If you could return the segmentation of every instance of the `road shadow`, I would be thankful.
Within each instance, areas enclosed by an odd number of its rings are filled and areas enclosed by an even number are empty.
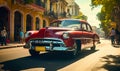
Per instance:
[[[112,45],[113,47],[120,48],[120,45],[114,44],[116,45]]]
[[[113,55],[108,55],[104,57],[103,56],[104,62],[105,62],[107,63],[103,65],[102,68],[104,68],[109,71],[120,71],[120,55],[115,55],[117,56]]]
[[[43,71],[57,71],[57,70],[62,68],[75,62],[82,58],[83,58],[99,50],[93,51],[88,50],[84,50],[79,54],[81,55],[79,55],[75,58],[70,58],[65,56],[64,54],[60,53],[47,53],[41,54],[37,57],[35,57],[29,56],[17,59],[4,62],[0,63],[1,64],[3,65],[2,70],[8,71],[6,70],[11,71],[16,71],[25,70],[33,68],[45,68],[45,70]]]

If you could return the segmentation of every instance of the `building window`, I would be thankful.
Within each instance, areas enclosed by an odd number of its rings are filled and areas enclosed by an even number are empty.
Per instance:
[[[46,27],[46,22],[47,21],[43,20],[43,27]]]
[[[37,30],[41,29],[39,27],[40,20],[37,16],[36,21],[36,30]]]

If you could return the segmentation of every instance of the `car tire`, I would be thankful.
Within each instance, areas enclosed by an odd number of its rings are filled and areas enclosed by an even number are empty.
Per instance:
[[[94,46],[90,48],[92,49],[90,50],[95,51],[96,47],[96,45],[93,45]]]
[[[74,57],[76,57],[78,54],[79,56],[79,54],[81,50],[81,44],[80,40],[76,40],[73,46],[75,48],[74,51],[71,52],[71,56]]]
[[[29,50],[29,52],[31,55],[32,56],[38,56],[40,52],[38,52],[34,50]]]

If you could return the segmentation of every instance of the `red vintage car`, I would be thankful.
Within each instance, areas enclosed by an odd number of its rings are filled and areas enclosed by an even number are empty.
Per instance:
[[[92,31],[92,27],[91,29],[90,23],[89,25],[86,21],[75,19],[60,19],[56,20],[50,23],[50,26],[45,28],[41,28],[38,33],[35,33],[25,39],[26,43],[24,47],[24,48],[28,48],[29,49],[29,53],[33,56],[39,55],[40,52],[46,51],[50,52],[54,52],[58,51],[59,52],[64,52],[62,53],[66,52],[73,56],[74,56],[78,55],[81,50],[87,48],[91,48],[91,50],[95,50],[96,46],[96,42],[97,44],[100,40],[98,35]]]

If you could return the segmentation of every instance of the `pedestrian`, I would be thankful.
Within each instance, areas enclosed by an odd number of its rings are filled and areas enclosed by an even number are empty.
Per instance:
[[[1,43],[2,47],[3,45],[7,45],[6,40],[7,36],[7,32],[5,26],[1,32]]]
[[[20,43],[23,43],[24,41],[24,33],[20,28]]]
[[[111,43],[112,45],[115,44],[115,34],[116,36],[115,29],[113,27],[112,30],[110,32]]]
[[[116,44],[120,45],[120,31],[119,33],[118,29],[114,30],[116,31]]]

